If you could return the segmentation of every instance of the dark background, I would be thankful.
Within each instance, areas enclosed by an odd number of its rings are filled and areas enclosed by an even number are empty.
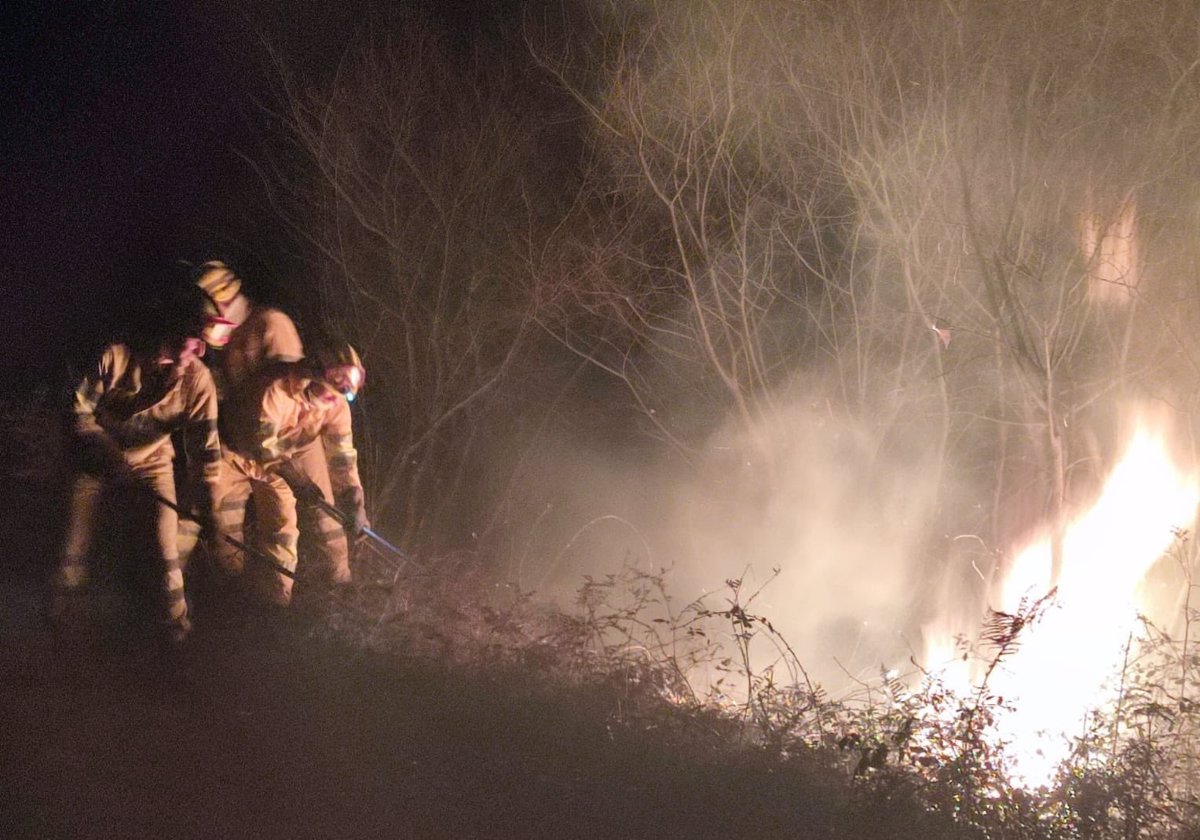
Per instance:
[[[5,389],[19,391],[60,373],[64,362],[104,336],[121,312],[155,275],[171,269],[173,262],[225,239],[222,208],[235,201],[241,176],[234,146],[247,137],[243,114],[248,95],[219,41],[219,21],[188,4],[164,4],[154,11],[136,4],[19,4],[9,7],[8,53],[5,57],[2,193],[6,198],[0,217],[4,247],[0,262],[5,280],[10,341],[1,380]]]
[[[290,310],[303,297],[305,280],[249,162],[270,139],[268,45],[300,73],[314,78],[337,62],[349,32],[385,8],[373,2],[246,4],[241,2],[67,3],[20,0],[5,5],[0,119],[0,243],[6,349],[0,369],[0,393],[11,395],[61,383],[68,364],[114,333],[129,306],[166,279],[186,273],[179,261],[230,260],[252,281],[257,296]],[[464,39],[487,37],[482,16],[493,22],[519,11],[520,2],[407,3]]]

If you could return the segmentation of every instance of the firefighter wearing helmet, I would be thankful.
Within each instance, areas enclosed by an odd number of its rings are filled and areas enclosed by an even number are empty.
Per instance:
[[[101,500],[103,495],[115,495],[119,503],[110,507],[132,539],[122,544],[132,547],[140,570],[150,572],[158,581],[162,618],[170,640],[184,639],[191,626],[184,591],[183,567],[196,535],[194,527],[186,547],[181,551],[174,464],[177,456],[171,434],[179,432],[186,461],[186,503],[201,521],[212,524],[220,457],[217,423],[217,396],[213,378],[199,357],[204,354],[202,304],[194,289],[184,285],[184,292],[152,307],[128,340],[106,346],[73,389],[72,450],[75,471],[67,530],[58,568],[52,582],[51,619],[67,622],[82,611],[81,603]]]
[[[229,410],[216,517],[217,532],[242,542],[246,501],[253,496],[258,530],[256,542],[280,570],[259,576],[267,600],[282,607],[290,604],[296,564],[300,514],[311,523],[320,573],[328,584],[346,583],[351,577],[346,527],[319,504],[342,511],[354,534],[369,526],[353,440],[350,404],[364,384],[366,372],[358,353],[349,345],[339,344],[321,348],[300,362],[266,369]],[[241,572],[244,558],[228,547],[233,544],[222,540],[217,547],[219,563],[229,572]]]
[[[223,261],[213,260],[200,265],[194,272],[194,281],[208,299],[204,340],[214,351],[213,368],[222,401],[236,394],[239,388],[251,380],[264,364],[274,361],[295,362],[304,356],[303,346],[296,327],[291,318],[280,310],[255,303],[245,293],[241,279]]]

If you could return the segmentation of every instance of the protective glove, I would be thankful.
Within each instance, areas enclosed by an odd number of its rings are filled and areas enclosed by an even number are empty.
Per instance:
[[[318,505],[326,500],[320,487],[289,464],[285,463],[280,469],[280,474],[291,489],[298,500],[309,505]]]
[[[216,546],[218,539],[218,533],[214,510],[209,506],[202,506],[194,512],[194,518],[200,528],[198,539],[200,543],[210,548]]]
[[[338,507],[352,523],[346,527],[356,536],[362,534],[363,530],[370,527],[370,523],[366,513],[365,504],[365,495],[362,488],[356,486],[347,488],[338,494]]]

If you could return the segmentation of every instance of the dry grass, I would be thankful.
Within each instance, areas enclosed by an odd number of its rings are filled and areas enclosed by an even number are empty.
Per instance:
[[[310,597],[311,631],[339,644],[490,676],[518,696],[567,697],[624,737],[648,739],[681,755],[774,768],[829,798],[878,814],[893,809],[926,816],[936,836],[1063,838],[1192,837],[1200,827],[1193,795],[1197,711],[1177,693],[1189,690],[1195,661],[1179,643],[1158,632],[1131,666],[1118,719],[1098,718],[1049,790],[1028,791],[1011,781],[1011,759],[997,742],[992,723],[1005,702],[982,688],[968,699],[955,694],[930,675],[914,687],[886,677],[856,696],[833,699],[811,681],[767,617],[753,613],[753,596],[732,580],[718,597],[676,606],[670,597],[667,573],[649,574],[633,569],[582,583],[574,610],[553,609],[491,577],[482,558],[464,554],[412,559],[400,566],[378,555],[360,553],[357,584],[330,597]],[[1037,604],[1024,616],[993,616],[987,649],[972,652],[998,663],[1019,644],[1021,629],[1037,619]],[[779,654],[757,671],[748,650],[766,645]]]

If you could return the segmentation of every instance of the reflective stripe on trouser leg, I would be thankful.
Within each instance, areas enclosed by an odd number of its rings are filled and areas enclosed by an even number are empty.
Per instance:
[[[78,589],[87,583],[87,560],[93,540],[96,516],[102,490],[102,483],[92,475],[80,474],[73,482],[69,504],[69,517],[58,570],[52,580],[53,587],[64,589]]]
[[[277,532],[262,537],[260,541],[267,555],[277,567],[284,569],[294,574],[298,564],[297,541],[297,534]],[[270,601],[284,605],[290,603],[294,582],[293,578],[277,570],[267,569],[262,577],[265,593]]]
[[[180,568],[185,571],[198,542],[200,531],[200,525],[193,521],[180,518],[176,544]]]
[[[155,536],[157,548],[162,557],[177,560],[178,552],[179,519],[176,510],[167,504],[153,503],[155,516]],[[149,483],[155,495],[174,505],[177,501],[173,472],[169,463],[164,466],[149,472],[143,479]]]
[[[341,583],[349,581],[351,577],[348,559],[348,543],[345,531],[341,524],[323,512],[317,519],[316,525],[318,532],[314,547],[320,560],[324,572],[330,582]]]
[[[167,504],[157,504],[156,530],[158,559],[162,566],[162,596],[168,622],[179,625],[187,623],[187,607],[184,589],[184,580],[178,553],[178,542],[180,522],[177,512]],[[168,463],[154,470],[146,477],[157,496],[174,504],[177,500],[172,466]]]
[[[163,582],[167,617],[170,622],[177,624],[185,623],[188,611],[185,595],[183,572],[177,559],[166,559],[164,563],[165,571]]]
[[[243,570],[246,559],[230,541],[245,542],[244,529],[246,503],[252,492],[252,480],[243,468],[245,463],[240,457],[226,451],[221,462],[218,482],[214,491],[215,503],[215,526],[218,534],[214,547],[218,564],[225,571],[236,574]]]
[[[86,560],[82,558],[63,557],[61,561],[59,567],[52,579],[52,588],[60,590],[79,590],[87,583],[88,572]]]
[[[305,529],[314,535],[313,545],[323,574],[330,582],[345,582],[350,580],[349,553],[345,530],[339,522],[324,511],[312,505],[304,505],[302,511]],[[292,459],[293,466],[303,475],[320,489],[327,503],[335,504],[323,443],[319,438],[297,452]]]
[[[296,515],[296,500],[290,488],[281,477],[273,473],[266,473],[261,481],[254,482],[253,490],[259,538],[258,543],[273,562],[279,566],[293,573],[297,567],[297,546],[299,533]],[[268,597],[277,603],[287,604],[290,600],[293,584],[292,578],[273,570],[269,575],[267,591]]]

